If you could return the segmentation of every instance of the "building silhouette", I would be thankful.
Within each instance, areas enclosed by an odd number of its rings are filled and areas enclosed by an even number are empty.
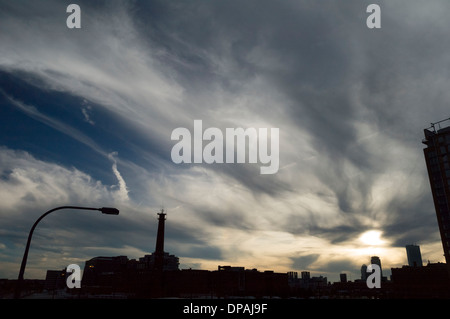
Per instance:
[[[450,298],[450,279],[447,265],[444,263],[428,263],[427,265],[422,267],[404,266],[400,268],[391,268],[393,285],[392,290],[392,298]]]
[[[179,271],[179,258],[164,251],[164,236],[166,215],[162,209],[158,216],[158,224],[157,237],[155,251],[151,254],[145,255],[137,260],[128,258],[127,256],[115,256],[109,257],[101,256],[95,257],[85,262],[82,281],[82,286],[87,288],[90,293],[103,294],[119,292],[141,296],[154,297],[163,295],[164,283],[164,277],[168,276],[166,272]]]
[[[430,128],[424,129],[425,137],[422,142],[427,146],[424,150],[424,154],[434,203],[439,229],[446,263],[450,265],[450,202],[450,163],[449,159],[450,153],[450,125],[450,118],[436,123],[432,123]],[[441,127],[446,124],[448,126]]]
[[[406,249],[408,262],[408,265],[412,267],[422,267],[423,265],[420,249],[420,246],[416,245],[406,245]]]
[[[46,275],[44,286],[44,289],[51,291],[64,288],[66,284],[66,269],[62,269],[64,270],[47,270]]]
[[[367,267],[364,263],[361,267],[361,280],[365,282],[367,279]]]
[[[247,296],[261,297],[268,296],[287,296],[289,292],[288,279],[288,273],[278,273],[268,270],[262,272],[255,269],[248,270],[243,267],[219,266],[216,271],[188,269],[179,269],[179,258],[164,251],[164,234],[166,215],[163,210],[158,215],[158,227],[155,251],[138,259],[130,259],[126,256],[117,256],[109,257],[99,256],[86,261],[82,281],[83,293],[91,296],[118,295],[122,294],[128,298],[158,298],[165,297],[198,298],[212,297],[217,298],[226,298],[232,296],[242,297]]]
[[[392,277],[391,278],[393,283],[391,293],[393,298],[450,298],[450,278],[448,268],[446,263],[432,263],[428,262],[427,266],[423,266],[420,251],[420,247],[416,245],[407,245],[406,249],[408,261],[408,265],[403,266],[400,268],[391,268]]]

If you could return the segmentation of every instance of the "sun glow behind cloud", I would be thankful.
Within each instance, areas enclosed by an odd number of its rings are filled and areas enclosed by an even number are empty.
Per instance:
[[[371,230],[364,232],[359,238],[359,239],[363,244],[371,246],[382,246],[386,244],[386,241],[381,238],[382,232],[378,230]]]

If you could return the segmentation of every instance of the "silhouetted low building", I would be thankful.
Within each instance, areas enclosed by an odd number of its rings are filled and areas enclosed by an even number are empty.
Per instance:
[[[402,268],[391,268],[392,273],[393,291],[393,298],[450,298],[450,284],[449,269],[446,263],[430,263],[426,265],[428,266],[420,267],[403,266]]]
[[[89,291],[99,293],[113,292],[119,290],[123,290],[123,287],[127,285],[128,279],[127,273],[128,259],[126,256],[121,256],[107,257],[99,256],[86,261],[83,273],[82,282],[82,287],[87,288]]]
[[[65,269],[63,270],[47,270],[46,275],[44,286],[44,289],[50,291],[61,289],[64,289],[66,286],[66,271]]]
[[[322,296],[329,290],[329,285],[327,277],[321,276],[315,277],[311,277],[310,272],[308,271],[301,271],[301,276],[299,279],[297,272],[288,272],[289,295],[293,297],[298,297],[305,298]]]
[[[170,254],[166,252],[163,252],[162,257],[162,270],[165,271],[169,271],[178,270],[179,268],[179,259],[177,256]],[[139,262],[142,266],[143,267],[147,269],[156,269],[156,263],[158,259],[156,254],[148,254],[150,255],[146,255],[143,257],[139,258]]]
[[[97,257],[87,261],[82,286],[85,293],[94,294],[123,293],[132,298],[150,298],[171,297],[194,298],[207,298],[252,297],[260,298],[265,297],[285,297],[289,295],[288,277],[286,273],[276,273],[272,271],[266,271],[262,272],[255,269],[248,270],[243,267],[219,266],[216,271],[190,269],[161,271],[144,267],[139,267],[143,264],[134,260],[129,260],[123,256],[116,257]]]
[[[248,296],[259,297],[286,296],[289,292],[288,277],[287,273],[276,273],[273,271],[268,270],[261,272],[256,269],[244,269],[244,267],[218,266],[218,270],[213,273],[214,282],[216,287],[216,292],[218,297],[235,296]]]

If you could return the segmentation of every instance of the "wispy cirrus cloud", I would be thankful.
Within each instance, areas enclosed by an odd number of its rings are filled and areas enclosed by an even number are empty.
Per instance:
[[[83,105],[81,110],[86,122],[92,125],[95,125],[95,122],[91,119],[91,115],[90,115],[92,108],[92,106],[88,104],[89,103],[85,100],[83,100]]]
[[[45,114],[41,112],[35,107],[31,105],[28,105],[2,92],[11,103],[13,105],[23,112],[27,115],[40,122],[51,127],[56,130],[63,134],[67,135],[81,143],[87,146],[93,151],[98,153],[103,156],[108,157],[109,155],[92,139],[79,130],[70,126],[70,125]]]

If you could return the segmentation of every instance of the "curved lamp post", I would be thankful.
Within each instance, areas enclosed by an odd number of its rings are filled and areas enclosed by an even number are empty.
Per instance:
[[[119,210],[115,208],[110,207],[94,208],[89,207],[69,206],[63,206],[55,208],[50,210],[45,213],[39,218],[36,221],[30,230],[25,250],[22,261],[17,283],[16,282],[16,287],[14,297],[16,299],[20,297],[21,287],[24,278],[24,274],[27,261],[28,253],[32,237],[34,230],[39,222],[46,216],[52,212],[57,210],[64,209],[92,210],[100,211],[104,214],[115,215],[119,215]]]

